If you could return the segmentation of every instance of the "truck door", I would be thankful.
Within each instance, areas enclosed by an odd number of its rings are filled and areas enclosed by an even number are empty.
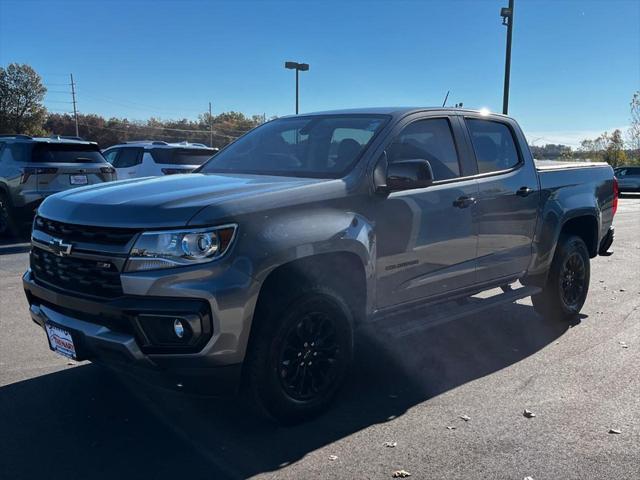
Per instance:
[[[394,192],[378,204],[376,213],[377,251],[377,303],[380,308],[435,296],[468,286],[475,282],[475,264],[477,244],[477,227],[475,221],[476,200],[478,193],[477,181],[472,178],[465,179],[464,164],[461,160],[461,145],[464,152],[464,138],[456,117],[421,117],[404,125],[385,149],[388,163],[409,159],[423,159],[429,161],[435,176],[433,185],[423,188]]]
[[[478,283],[519,275],[526,270],[531,259],[533,238],[538,215],[539,199],[539,185],[534,163],[528,150],[520,147],[526,142],[518,127],[507,119],[497,119],[478,116],[465,116],[465,122],[477,163],[479,195],[477,209],[479,226],[478,237]]]

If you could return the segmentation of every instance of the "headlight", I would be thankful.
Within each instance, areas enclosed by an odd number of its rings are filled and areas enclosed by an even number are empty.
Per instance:
[[[185,230],[175,230],[148,232],[142,233],[136,241],[130,253],[125,270],[129,272],[153,270],[198,264],[212,261],[224,255],[234,240],[237,225],[233,224],[216,227]]]

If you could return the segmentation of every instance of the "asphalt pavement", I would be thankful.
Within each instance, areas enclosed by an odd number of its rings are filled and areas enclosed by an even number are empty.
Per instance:
[[[580,319],[570,326],[537,316],[528,299],[448,322],[428,323],[416,328],[416,320],[429,317],[429,310],[413,312],[395,321],[412,324],[411,335],[393,336],[385,329],[360,332],[357,361],[349,383],[331,411],[316,420],[291,428],[278,427],[251,414],[235,399],[208,399],[155,389],[124,379],[88,362],[72,363],[48,350],[44,332],[30,321],[20,279],[28,263],[27,243],[0,243],[0,479],[105,478],[169,479],[284,478],[390,479],[394,471],[405,470],[417,479],[610,479],[640,479],[640,195],[620,199],[613,256],[594,258],[589,296]],[[536,414],[532,419],[522,415],[525,408]]]

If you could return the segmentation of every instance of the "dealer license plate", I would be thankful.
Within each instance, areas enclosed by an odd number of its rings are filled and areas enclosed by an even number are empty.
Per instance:
[[[88,184],[88,180],[87,175],[70,175],[70,184],[73,185],[86,185]]]
[[[49,342],[50,348],[57,353],[64,356],[72,359],[76,359],[76,351],[72,336],[68,331],[62,328],[46,323],[45,327]]]

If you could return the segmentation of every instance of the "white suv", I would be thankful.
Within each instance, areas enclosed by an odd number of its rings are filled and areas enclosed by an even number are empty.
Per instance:
[[[162,141],[134,141],[123,144],[115,145],[106,149],[102,153],[107,160],[116,170],[118,179],[134,178],[191,172],[197,168],[218,152],[218,148],[211,148],[199,143],[169,143]]]

